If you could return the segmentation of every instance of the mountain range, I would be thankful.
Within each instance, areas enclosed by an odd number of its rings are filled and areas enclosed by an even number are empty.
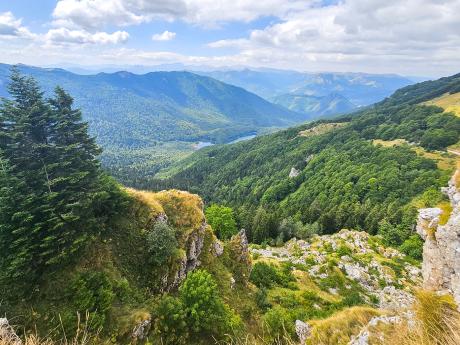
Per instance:
[[[313,117],[317,117],[349,112],[358,108],[372,104],[386,98],[399,88],[415,83],[413,79],[392,74],[340,73],[305,73],[292,71],[274,70],[269,69],[257,70],[245,69],[241,70],[213,71],[197,72],[234,85],[240,86],[267,99],[297,112],[303,113]]]
[[[62,69],[46,69],[20,65],[21,72],[36,79],[48,96],[55,85],[59,85],[72,94],[75,99],[75,104],[82,110],[84,119],[89,123],[91,134],[97,137],[98,143],[105,149],[102,158],[103,164],[112,168],[114,174],[121,178],[126,171],[142,170],[144,174],[153,174],[162,166],[186,153],[193,151],[196,142],[225,143],[246,135],[291,125],[308,120],[306,116],[271,103],[262,98],[239,87],[227,84],[208,77],[186,72],[155,72],[139,75],[127,72],[107,73],[100,73],[93,75],[78,75]],[[7,86],[11,65],[0,64],[0,96],[7,96]]]
[[[410,83],[408,79],[393,75],[342,74],[338,73],[309,74],[290,71],[268,70],[218,71],[210,72],[164,71],[141,74],[126,72],[87,74],[83,75],[56,68],[42,68],[20,65],[18,69],[36,79],[48,96],[56,84],[60,85],[74,96],[76,106],[82,109],[84,120],[89,123],[90,133],[95,136],[104,150],[101,158],[103,165],[122,181],[135,184],[146,176],[150,176],[201,147],[212,144],[227,143],[246,136],[264,133],[317,118],[352,111],[359,105],[366,105],[387,96],[398,87]],[[0,96],[7,96],[7,86],[11,65],[0,64]]]

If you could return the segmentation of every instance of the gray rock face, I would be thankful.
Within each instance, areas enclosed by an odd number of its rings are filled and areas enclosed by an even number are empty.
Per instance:
[[[305,345],[308,338],[310,337],[311,333],[311,328],[309,324],[304,322],[300,320],[296,320],[295,325],[295,330],[300,342],[300,345]]]
[[[136,343],[143,340],[147,337],[151,327],[151,321],[150,319],[146,319],[134,327],[136,328],[133,329],[131,337],[132,337],[134,343]]]
[[[166,290],[171,290],[179,286],[182,281],[184,280],[188,273],[200,266],[201,262],[199,261],[199,257],[203,248],[205,234],[205,230],[207,225],[204,220],[201,226],[198,230],[191,233],[186,243],[186,254],[181,260],[178,271],[176,273],[172,283],[168,286]]]
[[[402,320],[401,316],[396,315],[394,316],[381,316],[373,317],[365,327],[361,330],[359,334],[351,339],[348,345],[369,345],[369,339],[371,334],[373,334],[372,328],[376,327],[379,323],[386,324],[399,324]]]
[[[219,240],[216,239],[212,244],[210,250],[211,248],[211,254],[212,254],[217,257],[221,256],[223,254],[224,250],[224,248],[222,244]]]
[[[22,345],[22,341],[11,326],[9,324],[8,320],[5,318],[0,318],[0,343],[5,343],[9,345]]]
[[[289,178],[293,178],[298,176],[300,173],[301,172],[294,167],[292,167],[289,174]]]
[[[455,183],[455,174],[450,181],[448,187],[442,189],[445,194],[449,197],[452,208],[452,211],[446,224],[439,226],[439,218],[442,212],[439,208],[423,209],[419,210],[417,226],[417,231],[424,240],[422,273],[424,281],[424,288],[439,291],[445,291],[453,295],[458,305],[460,305],[460,194]],[[460,173],[458,170],[456,174]]]

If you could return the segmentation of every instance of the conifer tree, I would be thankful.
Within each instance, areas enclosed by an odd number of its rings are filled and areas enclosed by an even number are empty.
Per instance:
[[[42,93],[35,80],[21,75],[15,68],[12,72],[9,88],[11,99],[5,100],[0,108],[0,147],[1,157],[0,221],[0,247],[3,257],[0,262],[3,278],[24,282],[36,282],[44,272],[72,258],[73,254],[83,247],[98,228],[104,210],[103,205],[108,202],[114,183],[107,183],[107,178],[102,174],[97,157],[100,151],[95,142],[88,134],[88,125],[82,121],[81,111],[72,108],[73,99],[60,88],[56,88],[54,98],[45,101]]]

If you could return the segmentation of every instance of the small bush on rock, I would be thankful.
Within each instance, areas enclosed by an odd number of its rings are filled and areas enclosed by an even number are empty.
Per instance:
[[[158,265],[158,266],[164,264],[171,256],[175,251],[178,244],[175,235],[175,230],[165,222],[156,222],[151,232],[148,233],[147,238],[147,242],[150,254],[151,254],[150,258],[153,264]]]

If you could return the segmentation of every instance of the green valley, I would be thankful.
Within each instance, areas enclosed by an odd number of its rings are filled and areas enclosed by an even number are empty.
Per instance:
[[[24,73],[37,79],[47,96],[51,94],[56,83],[71,93],[77,106],[83,110],[84,118],[90,124],[90,133],[96,136],[99,144],[105,149],[101,159],[105,167],[120,180],[134,184],[147,176],[152,176],[161,168],[194,150],[194,145],[199,142],[225,143],[247,135],[267,131],[305,121],[308,117],[273,104],[241,88],[226,84],[210,78],[187,72],[157,72],[140,75],[124,72],[119,72],[110,74],[102,73],[95,75],[77,75],[61,69],[45,69],[22,65],[18,68]],[[11,66],[0,64],[0,96],[7,96],[6,88]]]
[[[335,232],[343,228],[363,229],[373,234],[382,234],[390,244],[400,245],[411,236],[417,208],[411,206],[414,199],[423,199],[427,206],[440,202],[444,198],[437,190],[446,183],[455,167],[454,155],[445,151],[448,146],[457,143],[460,137],[460,119],[436,106],[425,106],[420,103],[448,92],[455,93],[460,85],[460,75],[434,81],[417,84],[399,90],[389,98],[369,108],[348,116],[344,116],[328,121],[322,120],[233,145],[212,147],[201,150],[160,174],[165,179],[146,181],[142,187],[147,188],[162,188],[166,186],[173,186],[200,193],[206,201],[233,207],[236,212],[239,225],[249,230],[251,240],[259,243],[269,240],[286,239],[286,235],[279,232],[278,224],[287,219],[312,227],[321,233]],[[393,146],[372,144],[378,140],[405,139],[406,144]],[[439,151],[438,157],[445,156],[443,169],[439,169],[433,156],[433,151]]]

